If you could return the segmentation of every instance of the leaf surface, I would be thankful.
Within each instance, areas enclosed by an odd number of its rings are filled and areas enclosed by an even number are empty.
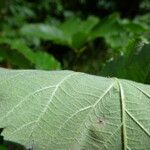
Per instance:
[[[145,150],[150,149],[150,86],[126,80],[122,80],[114,78],[106,78],[70,71],[51,71],[15,70],[0,69],[0,96],[0,128],[4,129],[2,133],[4,139],[19,143],[23,145],[27,148],[33,148],[33,150],[111,150],[138,150],[136,149]]]

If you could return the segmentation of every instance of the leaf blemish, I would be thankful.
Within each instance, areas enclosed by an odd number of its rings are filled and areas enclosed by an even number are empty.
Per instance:
[[[104,118],[98,117],[100,118],[97,118],[96,122],[97,124],[102,126],[106,125],[106,119]]]

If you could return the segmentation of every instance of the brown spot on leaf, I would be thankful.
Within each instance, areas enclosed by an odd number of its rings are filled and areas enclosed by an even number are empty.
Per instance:
[[[99,117],[98,119],[97,117],[96,123],[99,125],[104,126],[106,123],[106,119],[103,117]]]

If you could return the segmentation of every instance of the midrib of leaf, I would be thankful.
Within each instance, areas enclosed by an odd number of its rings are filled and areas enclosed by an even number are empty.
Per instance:
[[[125,100],[124,91],[122,86],[119,80],[117,79],[116,78],[119,87],[120,101],[121,118],[122,126],[122,138],[123,150],[127,150],[127,138],[126,123],[126,114],[125,109],[126,111]]]

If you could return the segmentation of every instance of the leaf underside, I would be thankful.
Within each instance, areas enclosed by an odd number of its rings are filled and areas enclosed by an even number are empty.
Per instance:
[[[34,150],[146,150],[150,149],[150,86],[126,80],[111,78],[105,78],[72,71],[44,71],[22,70],[12,70],[0,69],[0,128],[4,128],[2,134],[5,140],[7,140],[19,143],[23,145],[27,148],[31,148]]]

